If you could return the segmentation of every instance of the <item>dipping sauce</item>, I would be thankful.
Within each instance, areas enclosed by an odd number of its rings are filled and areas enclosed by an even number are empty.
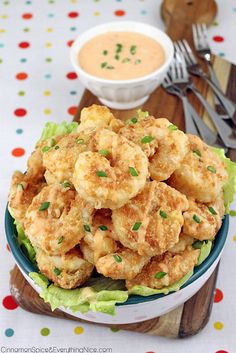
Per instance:
[[[82,69],[91,75],[110,80],[126,80],[138,78],[150,74],[161,66],[162,66],[165,61],[165,53],[163,47],[155,40],[143,34],[132,32],[109,32],[98,36],[97,36],[85,43],[80,50],[78,58],[79,64]]]

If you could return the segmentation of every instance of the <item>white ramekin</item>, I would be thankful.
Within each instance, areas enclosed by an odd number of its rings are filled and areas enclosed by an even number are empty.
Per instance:
[[[131,109],[143,104],[147,100],[149,96],[162,82],[169,68],[174,52],[172,41],[163,31],[153,26],[139,22],[124,21],[122,22],[112,22],[100,25],[92,28],[80,35],[73,43],[70,54],[72,64],[80,80],[88,90],[98,97],[101,102],[105,105],[115,109]],[[89,40],[98,35],[113,31],[126,31],[140,33],[149,36],[161,44],[165,53],[165,62],[160,68],[147,75],[136,79],[126,80],[113,80],[103,79],[89,74],[82,69],[79,65],[78,57],[81,47]]]

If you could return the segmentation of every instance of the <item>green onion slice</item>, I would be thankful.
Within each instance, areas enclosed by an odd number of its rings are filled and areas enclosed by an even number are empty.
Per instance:
[[[139,120],[135,117],[131,119],[130,118],[130,122],[133,124],[136,124],[138,121]]]
[[[201,224],[201,221],[199,217],[195,214],[194,213],[193,219],[195,222],[199,224],[200,222]]]
[[[149,143],[154,140],[154,137],[153,137],[149,135],[146,135],[148,136],[144,136],[141,140],[141,144],[142,143],[144,144]]]
[[[216,169],[212,166],[208,166],[207,168],[208,172],[209,170],[210,172],[215,174],[216,173]]]
[[[55,267],[53,271],[57,277],[58,276],[61,274],[61,270],[56,267]]]
[[[127,57],[123,59],[122,62],[122,63],[126,63],[130,62],[130,59]]]
[[[100,230],[105,231],[109,229],[104,225],[100,225],[99,228]]]
[[[136,61],[135,59],[135,65],[136,65],[141,63],[141,59],[137,59]]]
[[[203,242],[199,240],[195,241],[192,245],[192,247],[195,249],[201,249],[201,248],[203,244]]]
[[[24,189],[24,188],[23,184],[19,183],[18,185],[17,183],[17,189],[23,191]]]
[[[48,209],[50,205],[50,202],[46,201],[48,202],[43,202],[40,207],[39,210],[39,211],[43,211]]]
[[[137,222],[133,225],[132,230],[134,231],[138,231],[142,224],[142,222]]]
[[[161,272],[157,272],[154,277],[157,279],[160,279],[167,275],[167,273],[165,272],[159,271]]]
[[[120,263],[122,262],[122,260],[121,256],[120,256],[116,254],[114,255],[113,256],[113,257],[115,261],[115,262]]]
[[[90,226],[88,224],[84,224],[84,226],[83,227],[86,232],[91,232]]]
[[[109,155],[109,151],[105,149],[101,149],[100,151],[99,149],[99,153],[104,156],[105,156]]]
[[[193,153],[199,157],[201,157],[202,156],[200,151],[197,149],[192,150]]]
[[[132,45],[130,48],[130,52],[132,55],[136,54],[137,46],[136,45]]]
[[[107,49],[106,51],[105,49],[102,53],[104,54],[102,55],[107,55],[108,53]]]
[[[160,216],[164,219],[167,219],[168,216],[167,216],[166,212],[165,212],[161,210],[159,212]]]
[[[45,146],[40,150],[44,153],[50,150],[50,147],[49,146]]]
[[[101,68],[105,68],[107,66],[107,62],[103,62],[102,64],[101,62]]]
[[[58,150],[60,148],[57,144],[57,146],[55,146],[55,150]]]
[[[120,57],[117,53],[114,58],[117,60],[121,59],[120,58]]]
[[[61,244],[63,242],[64,238],[64,236],[61,236],[58,240],[58,244]]]
[[[178,127],[176,125],[172,124],[168,126],[168,129],[172,131],[174,131],[178,130]]]
[[[139,175],[135,168],[133,167],[129,167],[130,174],[135,177]]]
[[[49,141],[49,146],[52,147],[56,145],[56,140],[54,138],[50,138],[52,139]]]
[[[217,213],[213,207],[209,206],[208,209],[212,215],[217,215]]]
[[[80,138],[77,138],[76,140],[77,144],[84,144],[85,143],[84,139]]]
[[[100,170],[96,172],[97,176],[102,177],[107,177],[107,174],[103,171]]]
[[[66,188],[71,188],[72,186],[72,184],[68,181],[64,181],[62,184],[63,187]]]

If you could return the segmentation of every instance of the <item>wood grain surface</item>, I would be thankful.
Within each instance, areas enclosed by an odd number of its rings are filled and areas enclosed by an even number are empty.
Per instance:
[[[128,330],[156,335],[181,338],[196,334],[200,330],[205,326],[209,319],[211,311],[218,268],[218,266],[210,278],[197,294],[196,294],[183,305],[167,314],[157,318],[136,324],[120,325],[116,325],[116,327]],[[162,7],[162,16],[166,22],[167,26],[167,33],[174,40],[186,38],[192,46],[191,23],[204,22],[211,23],[214,19],[217,10],[215,2],[211,0],[164,0]],[[57,310],[52,313],[50,307],[42,301],[42,300],[27,282],[17,268],[15,267],[11,275],[10,289],[12,294],[23,309],[40,314],[42,314],[75,320],[75,318]],[[184,130],[184,120],[183,109],[181,103],[177,98],[166,93],[160,86],[150,97],[148,101],[140,108],[147,111],[156,117],[166,117],[180,128]],[[235,100],[236,94],[236,67],[220,58],[216,57],[214,61],[214,67],[219,80],[223,89],[232,100]],[[86,89],[79,104],[74,120],[79,121],[80,113],[83,108],[95,103],[100,104],[97,98]],[[201,92],[212,103],[212,94],[205,82],[199,79],[192,78]],[[211,128],[212,124],[208,116],[196,99],[190,95],[190,99],[198,112]],[[117,118],[126,119],[134,115],[135,110],[123,110],[125,111],[111,110]],[[229,151],[229,156],[236,161],[236,155],[235,151]],[[206,70],[205,64],[201,61],[202,68]]]

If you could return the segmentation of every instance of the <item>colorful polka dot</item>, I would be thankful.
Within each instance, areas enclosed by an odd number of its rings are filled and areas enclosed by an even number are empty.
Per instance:
[[[111,327],[110,330],[115,333],[116,331],[117,333],[120,329],[116,327]]]
[[[78,29],[75,27],[70,27],[71,32],[72,31],[76,31]]]
[[[223,293],[220,289],[216,288],[215,291],[214,299],[214,303],[218,303],[222,301],[223,299]]]
[[[80,326],[78,326],[74,328],[74,333],[78,335],[82,334],[84,332],[84,328]]]
[[[93,15],[97,17],[100,16],[100,12],[98,11],[96,11],[92,14],[95,14]]]
[[[52,62],[52,58],[46,58],[45,61],[49,63]]]
[[[0,48],[3,48],[5,46],[4,43],[0,43]]]
[[[32,19],[33,15],[30,13],[24,13],[22,16],[23,19],[26,20]]]
[[[8,310],[15,310],[18,306],[18,305],[15,301],[13,297],[10,295],[9,295],[5,297],[4,298],[2,302],[3,307]]]
[[[223,323],[218,321],[219,322],[215,322],[214,324],[214,328],[217,330],[222,330],[224,328],[224,324]]]
[[[75,12],[72,12],[68,13],[68,17],[71,18],[77,18],[79,15],[79,13],[74,11]]]
[[[51,92],[49,91],[44,91],[43,94],[45,96],[50,96],[51,94]]]
[[[0,63],[3,63],[3,61],[4,60],[0,59]]]
[[[14,334],[14,330],[11,328],[9,328],[5,330],[5,336],[8,337],[12,337]]]
[[[28,42],[21,42],[17,45],[22,49],[25,49],[30,47],[30,43]]]
[[[30,30],[30,28],[26,27],[27,28],[23,28],[24,33],[25,32],[29,32]]]
[[[214,36],[213,39],[215,42],[219,42],[219,43],[224,41],[224,38],[223,37],[218,35],[219,36]]]
[[[67,46],[70,47],[71,47],[74,42],[74,40],[70,40],[67,42]]]
[[[70,0],[70,2],[74,4],[78,2],[78,0]]]
[[[220,57],[224,57],[225,55],[225,53],[221,52],[218,54]]]
[[[121,17],[125,15],[125,11],[123,10],[116,10],[114,13],[115,16]]]
[[[45,327],[40,330],[40,334],[43,336],[48,336],[50,333],[50,329]]]
[[[141,10],[140,14],[141,12],[141,15],[146,15],[147,13],[147,11],[145,10]]]
[[[69,79],[72,80],[77,79],[78,76],[77,75],[75,72],[70,72],[65,76]]]
[[[19,91],[18,94],[20,96],[24,96],[25,94],[25,92],[23,91]]]
[[[49,18],[53,18],[54,16],[54,14],[53,13],[49,13],[48,16]]]
[[[233,239],[234,242],[236,242],[236,236],[234,236]]]
[[[8,15],[6,14],[2,14],[4,15],[0,16],[2,19],[8,19]]]
[[[31,1],[26,1],[26,5],[31,5],[32,4]]]
[[[16,74],[16,76],[15,76],[17,80],[24,80],[28,78],[28,74],[24,72],[19,72],[21,73]]]
[[[53,76],[50,74],[45,74],[45,76],[43,76],[47,79],[49,79]]]
[[[5,33],[7,31],[4,29],[0,29],[0,33]]]
[[[25,152],[24,148],[18,147],[16,148],[14,148],[11,152],[12,156],[17,157],[22,157],[25,153]]]
[[[28,61],[27,60],[26,58],[22,58],[21,57],[20,62],[24,63]]]
[[[52,43],[51,42],[47,42],[46,44],[45,42],[45,47],[47,48],[51,48],[52,47]]]
[[[47,108],[45,109],[44,110],[44,114],[46,115],[50,115],[52,113],[51,109]]]
[[[14,111],[14,115],[18,117],[23,117],[27,114],[27,110],[23,108],[19,108]]]
[[[47,32],[52,33],[54,31],[53,28],[47,28]]]
[[[23,129],[19,128],[17,129],[16,130],[17,135],[18,134],[22,134],[23,133]]]
[[[74,116],[75,115],[77,111],[77,107],[76,106],[72,106],[67,109],[69,110],[67,110],[70,115]]]
[[[228,353],[228,351],[223,350],[219,350],[214,353]]]
[[[71,96],[72,95],[76,95],[77,93],[77,91],[70,91]]]

